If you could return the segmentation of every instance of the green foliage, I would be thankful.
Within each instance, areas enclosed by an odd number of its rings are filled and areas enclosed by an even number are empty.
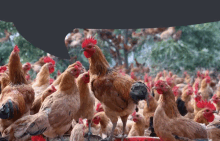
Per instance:
[[[175,28],[178,30],[182,30],[182,35],[180,40],[176,42],[171,38],[166,41],[157,42],[152,45],[152,49],[150,49],[150,53],[146,57],[152,64],[152,66],[156,66],[160,68],[160,70],[163,68],[171,70],[177,73],[183,70],[193,71],[197,68],[220,68],[219,62],[220,48],[220,22],[213,22],[211,23],[198,24],[196,25],[182,26]]]

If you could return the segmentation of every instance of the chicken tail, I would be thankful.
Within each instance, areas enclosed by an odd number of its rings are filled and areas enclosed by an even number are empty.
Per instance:
[[[148,88],[144,83],[140,82],[135,82],[132,86],[131,88],[130,95],[133,100],[135,104],[139,104],[137,103],[141,100],[146,100],[149,107],[148,94],[149,96],[148,89]]]

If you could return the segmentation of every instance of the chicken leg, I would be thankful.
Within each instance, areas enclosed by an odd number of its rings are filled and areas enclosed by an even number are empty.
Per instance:
[[[3,119],[13,118],[14,116],[14,112],[13,103],[10,99],[4,104],[2,104],[2,107],[0,109],[0,118]],[[18,110],[17,106],[15,104],[15,106],[17,109]]]
[[[91,128],[91,120],[88,120],[89,126],[88,137],[88,141],[90,141],[90,136],[92,135]]]
[[[104,139],[100,140],[103,141],[112,141],[114,133],[115,127],[116,129],[117,122],[115,122],[114,124],[113,122],[112,132],[111,130],[110,137],[108,137]]]
[[[125,116],[121,117],[121,118],[123,125],[123,130],[122,135],[117,136],[116,138],[121,138],[121,141],[124,141],[124,137],[125,138],[128,136],[126,135],[125,134],[126,125],[128,116],[129,115]]]

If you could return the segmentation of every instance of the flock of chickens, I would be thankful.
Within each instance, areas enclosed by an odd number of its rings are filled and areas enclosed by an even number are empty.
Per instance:
[[[68,140],[73,141],[96,140],[111,141],[117,138],[123,140],[128,137],[141,136],[158,137],[163,141],[179,141],[206,140],[211,139],[214,141],[220,140],[220,116],[218,115],[220,108],[220,87],[214,78],[210,78],[210,71],[201,72],[197,71],[197,77],[192,85],[191,81],[191,77],[186,71],[183,78],[166,71],[158,73],[155,78],[145,73],[144,80],[136,78],[134,72],[131,72],[131,76],[126,74],[125,70],[120,67],[112,68],[111,69],[101,50],[97,45],[97,41],[93,38],[86,38],[81,45],[85,57],[88,59],[90,66],[88,72],[79,61],[68,66],[64,72],[58,72],[56,79],[54,80],[50,78],[50,74],[54,72],[55,62],[51,57],[42,57],[39,61],[32,65],[28,62],[22,65],[20,61],[19,50],[18,46],[16,45],[10,55],[8,64],[0,67],[0,83],[1,87],[0,112],[0,124],[1,140],[17,141],[58,139],[65,140],[66,135],[70,136]],[[28,71],[32,68],[37,72],[36,80],[31,80]]]

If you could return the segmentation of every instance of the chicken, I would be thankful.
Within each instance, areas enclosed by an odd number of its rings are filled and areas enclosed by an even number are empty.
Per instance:
[[[177,32],[172,35],[174,36],[172,36],[175,41],[177,41],[181,38],[182,32],[182,30],[178,30]]]
[[[54,93],[55,91],[56,93],[56,89],[52,84],[51,86],[44,90],[41,94],[41,95],[36,97],[31,108],[30,114],[32,115],[38,113],[39,109],[40,109],[41,105],[46,97]]]
[[[192,104],[191,106],[191,96],[193,93],[193,89],[191,86],[189,87],[185,90],[183,92],[181,98],[185,103],[186,108],[188,112],[186,116],[185,117],[192,119],[194,118],[194,113],[193,115],[194,111],[194,108]]]
[[[213,95],[212,99],[210,100],[213,101],[214,104],[219,114],[220,108],[220,98],[216,96],[218,95],[215,95],[217,94]]]
[[[145,127],[146,123],[144,116],[141,114],[134,112],[132,115],[134,123],[132,126],[132,127],[128,135],[128,137],[137,136],[144,136]]]
[[[31,68],[31,64],[28,62],[26,63],[22,66],[25,76]]]
[[[47,89],[50,85],[50,81],[49,83],[50,78],[50,74],[54,72],[54,69],[55,61],[54,61],[50,58],[46,58],[49,59],[44,61],[47,62],[47,63],[43,65],[40,71],[37,75],[36,77],[36,81],[34,82],[32,86],[35,92],[35,99],[31,108],[31,114],[34,114],[38,112],[40,108],[41,104],[41,96],[43,95],[41,95],[43,91]]]
[[[0,73],[0,85],[1,85],[0,89],[0,93],[2,93],[3,89],[10,83],[9,75],[5,73]]]
[[[220,121],[213,121],[212,123],[208,124],[206,128],[207,128],[208,135],[209,139],[211,139],[213,141],[219,141],[220,137]]]
[[[15,121],[25,115],[29,114],[30,109],[32,104],[34,100],[34,92],[33,88],[29,85],[27,83],[24,72],[22,68],[22,65],[20,61],[19,50],[18,46],[16,45],[11,53],[11,54],[9,58],[9,79],[10,83],[3,89],[1,94],[0,105],[2,105],[0,108],[0,131],[1,133],[9,126]]]
[[[144,117],[146,122],[145,127],[148,128],[149,126],[150,121],[150,117],[153,117],[154,115],[154,113],[156,109],[158,104],[154,97],[153,97],[150,93],[148,98],[149,102],[149,107],[146,102],[145,100],[145,103],[143,111],[143,115]]]
[[[80,118],[78,123],[76,125],[72,125],[73,128],[71,132],[70,140],[68,141],[84,141],[85,139],[84,140],[85,128],[86,128],[83,122],[82,118]]]
[[[163,141],[174,141],[178,140],[174,137],[185,137],[191,139],[198,139],[196,138],[206,139],[207,137],[207,133],[206,129],[201,126],[200,124],[193,121],[189,119],[182,117],[178,111],[175,101],[175,98],[170,87],[165,81],[160,80],[155,83],[155,85],[154,90],[155,88],[160,95],[161,93],[161,98],[159,102],[160,102],[155,112],[153,120],[153,124],[155,132]]]
[[[76,81],[77,81],[77,86],[79,90],[80,96],[80,108],[74,118],[77,122],[79,118],[86,118],[88,120],[89,126],[89,134],[91,134],[90,128],[91,126],[91,122],[95,112],[95,100],[94,96],[91,92],[90,88],[89,87],[90,77],[89,72],[85,72],[85,73],[79,75],[79,76]]]
[[[209,76],[205,77],[201,82],[201,86],[198,92],[200,95],[201,93],[202,99],[203,100],[207,100],[208,101],[212,96],[213,95],[213,91],[211,87],[210,86],[210,81],[211,81]]]
[[[59,137],[63,140],[63,134],[68,131],[70,127],[75,115],[79,109],[80,107],[80,98],[78,89],[75,82],[75,78],[77,78],[78,77],[80,73],[80,69],[76,65],[75,67],[67,69],[64,73],[63,77],[56,92],[49,96],[44,100],[40,109],[38,113],[33,115],[29,115],[19,119],[13,124],[16,125],[20,125],[18,126],[14,126],[17,128],[11,128],[12,131],[15,131],[14,135],[16,139],[19,138],[31,135],[32,136],[43,134],[45,136],[51,138]],[[6,136],[10,136],[7,134],[3,133],[3,137]],[[6,132],[9,133],[11,132]]]
[[[45,64],[44,59],[46,57],[41,57],[39,60],[32,65],[31,66],[33,70],[37,73],[40,71],[41,67]]]
[[[138,103],[138,101],[146,99],[148,102],[148,92],[147,87],[144,83],[135,81],[131,78],[124,76],[116,71],[110,68],[109,64],[103,54],[100,48],[96,45],[97,41],[93,38],[89,38],[84,40],[82,44],[82,49],[83,47],[85,57],[88,58],[90,65],[91,88],[96,98],[102,103],[104,110],[106,114],[110,119],[113,124],[113,128],[110,137],[107,139],[111,141],[113,136],[113,132],[117,124],[118,118],[120,116],[123,123],[123,128],[122,141],[124,138],[125,129],[128,116],[133,113]]]
[[[64,72],[57,77],[57,79],[51,84],[57,89],[58,88],[63,76],[65,71]],[[67,69],[77,66],[78,66],[81,71],[80,73],[83,73],[84,72],[83,67],[81,63],[82,62],[77,61],[76,62],[70,65],[69,65]]]
[[[153,90],[154,96],[157,101],[159,100],[159,95],[156,90]],[[162,76],[162,72],[161,72],[159,73],[158,73],[154,81],[155,82],[161,78]]]
[[[113,125],[110,120],[106,115],[105,112],[99,112],[95,114],[92,121],[93,121],[93,123],[97,125],[100,124],[101,130],[100,129],[100,134],[101,136],[105,135],[109,135],[111,134],[111,130]],[[123,127],[123,123],[119,120],[118,120],[116,128],[114,130],[114,135],[118,135],[122,133]],[[133,122],[128,121],[128,124],[126,126],[125,133],[128,134],[131,129]]]
[[[186,72],[188,71],[185,71],[183,75],[184,79],[184,82],[188,84],[190,83],[191,79],[190,75]]]
[[[9,40],[11,33],[10,33],[6,30],[4,30],[5,34],[5,37],[1,38],[0,39],[0,43],[4,42],[8,40]]]
[[[175,27],[169,27],[169,28],[161,33],[160,37],[163,41],[164,40],[169,38],[176,32]]]
[[[54,69],[55,61],[50,58],[45,58],[44,62],[46,62],[47,63],[43,65],[36,77],[36,81],[34,82],[32,86],[35,92],[35,97],[40,96],[41,93],[48,87],[49,87],[50,83],[49,82],[50,78],[50,74],[54,72]]]
[[[132,79],[134,79],[136,81],[139,79],[135,76],[134,72],[130,72],[132,73],[130,74]]]
[[[96,112],[100,112],[104,111],[103,106],[100,104],[102,103],[98,103],[96,107]]]
[[[181,78],[176,75],[174,75],[171,77],[175,80],[175,84],[180,84],[184,83],[184,78]]]
[[[195,116],[194,121],[200,123],[205,123],[203,124],[207,125],[214,120],[215,117],[213,113],[216,113],[216,109],[214,105],[210,102],[205,101],[201,101],[197,103],[197,106],[203,110],[200,110]]]

